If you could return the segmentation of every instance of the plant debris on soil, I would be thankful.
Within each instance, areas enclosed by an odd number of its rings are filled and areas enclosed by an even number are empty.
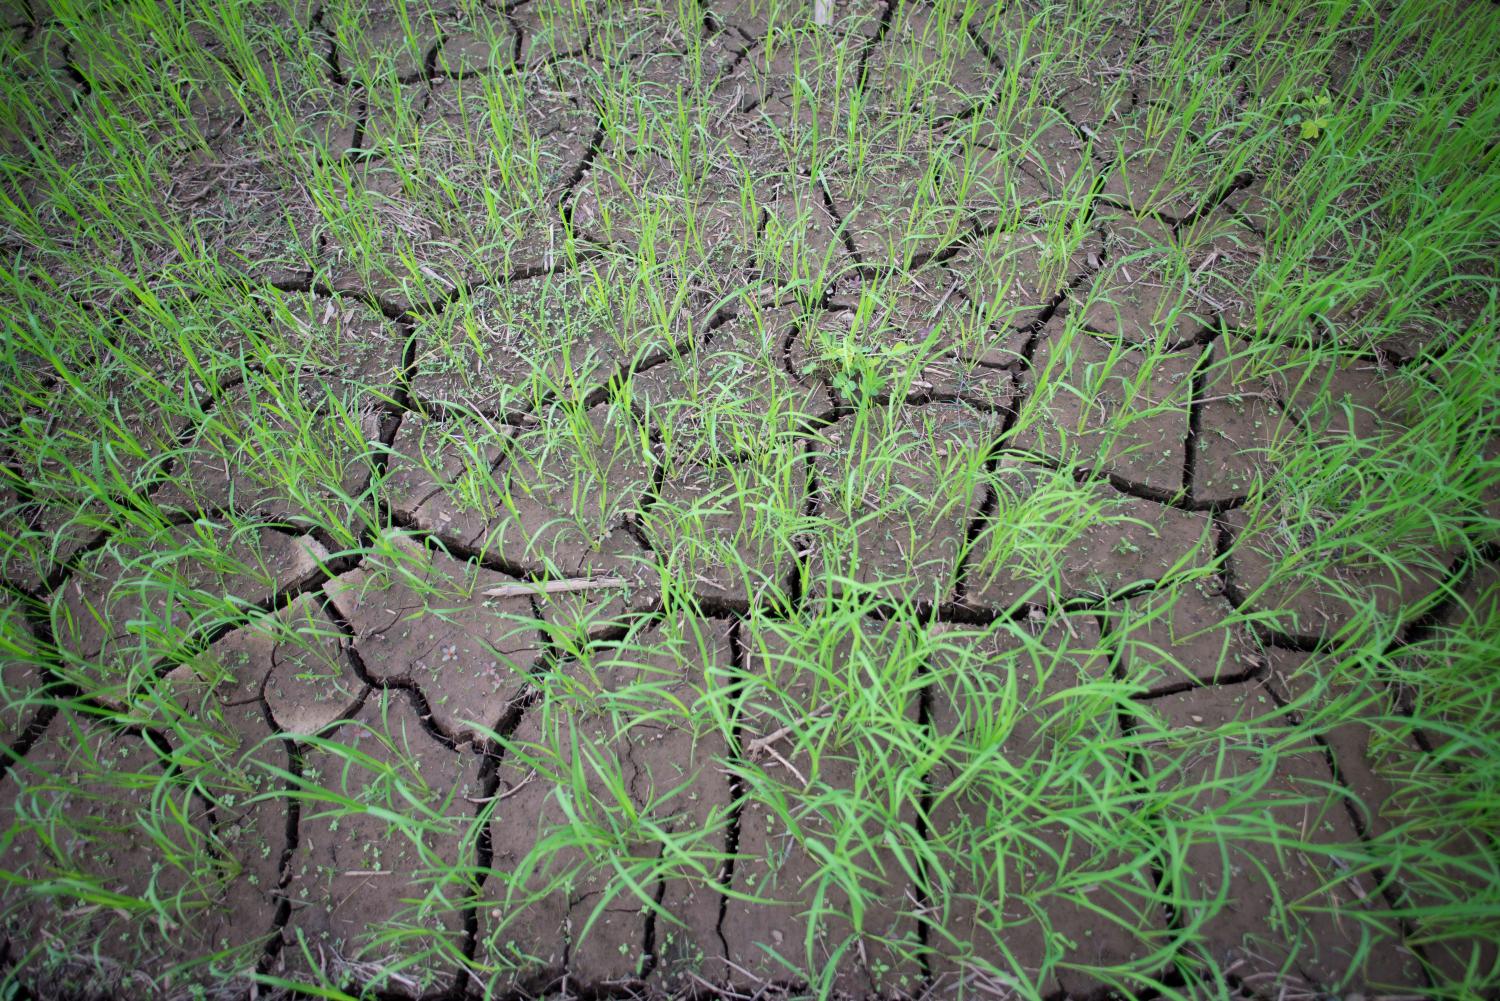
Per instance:
[[[1102,4],[960,0],[14,0],[0,15],[0,729],[0,997],[20,999],[485,998],[1500,998],[1500,70],[1500,13],[1473,0],[1120,0]]]

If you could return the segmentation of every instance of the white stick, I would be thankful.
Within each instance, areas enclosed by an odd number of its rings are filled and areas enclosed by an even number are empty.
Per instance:
[[[831,24],[832,4],[832,0],[814,0],[814,25],[826,26]]]
[[[498,598],[523,597],[541,593],[549,594],[564,593],[606,588],[624,587],[626,583],[625,579],[617,577],[605,577],[601,578],[577,579],[503,585],[488,589],[482,592],[485,596]]]

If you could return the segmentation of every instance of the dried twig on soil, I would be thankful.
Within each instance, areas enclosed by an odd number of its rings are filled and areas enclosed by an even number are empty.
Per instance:
[[[485,596],[498,598],[525,597],[540,593],[545,594],[567,593],[590,590],[610,588],[618,588],[626,586],[626,579],[617,577],[602,577],[600,578],[577,579],[503,585],[488,589],[482,592]]]

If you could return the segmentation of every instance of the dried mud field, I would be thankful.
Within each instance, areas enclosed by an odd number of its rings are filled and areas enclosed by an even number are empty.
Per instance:
[[[830,2],[719,0],[278,0],[9,0],[0,27],[0,747],[0,998],[408,998],[1467,998],[1500,996],[1500,170],[1500,8],[1480,2]]]

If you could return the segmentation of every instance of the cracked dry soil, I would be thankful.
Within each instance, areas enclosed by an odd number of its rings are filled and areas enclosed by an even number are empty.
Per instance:
[[[807,113],[752,4],[706,7],[697,58],[712,65],[714,113],[760,204],[745,233],[739,172],[724,163],[700,164],[699,272],[656,290],[673,305],[665,325],[644,298],[594,302],[597,257],[688,232],[643,226],[633,202],[679,169],[660,152],[611,137],[586,90],[613,72],[668,94],[690,70],[686,41],[643,16],[625,53],[521,0],[483,22],[437,10],[413,47],[393,7],[356,42],[308,16],[332,88],[296,95],[364,185],[383,184],[363,65],[384,64],[439,158],[490,74],[540,80],[524,115],[537,140],[548,204],[519,211],[500,280],[469,272],[462,230],[389,187],[390,220],[430,246],[426,285],[363,269],[327,236],[308,241],[311,270],[271,246],[317,214],[284,182],[205,175],[220,215],[189,199],[220,248],[240,248],[245,286],[289,298],[306,351],[280,388],[252,373],[200,387],[188,420],[152,432],[138,499],[158,527],[124,537],[108,514],[79,522],[70,496],[17,485],[1,505],[13,535],[54,539],[37,558],[6,549],[3,729],[11,760],[0,791],[5,909],[0,958],[31,997],[188,997],[195,982],[238,997],[296,983],[411,997],[839,994],[890,997],[1012,990],[992,969],[1012,969],[1048,998],[1106,996],[1096,967],[1135,969],[1139,997],[1170,972],[1153,951],[1191,927],[1193,959],[1251,995],[1273,982],[1315,991],[1424,986],[1465,951],[1451,942],[1419,954],[1420,927],[1350,918],[1402,891],[1377,872],[1335,872],[1336,852],[1379,830],[1382,793],[1358,719],[1326,732],[1302,726],[1326,644],[1366,597],[1399,623],[1397,644],[1466,607],[1440,592],[1494,593],[1494,568],[1435,547],[1430,573],[1354,566],[1339,590],[1273,572],[1287,544],[1247,511],[1275,435],[1313,412],[1294,387],[1238,367],[1249,327],[1235,281],[1264,237],[1243,205],[1253,174],[1215,191],[1177,182],[1136,136],[1145,83],[1123,111],[1100,104],[1088,79],[1056,78],[1036,115],[1037,153],[1006,180],[1018,207],[978,199],[954,211],[958,238],[889,258],[901,207],[924,195],[910,163],[811,179],[779,156],[773,135]],[[330,379],[350,386],[356,432],[317,457],[301,490],[284,489],[254,439],[297,436],[265,394],[285,389],[325,414]],[[849,330],[864,284],[893,281],[901,300],[867,332],[890,350],[890,377],[863,389],[818,364],[821,331]],[[772,265],[764,303],[726,297],[741,246],[770,230],[822,249],[838,278],[809,294]],[[834,6],[861,77],[879,81],[935,12],[893,2]],[[848,698],[827,676],[880,688],[881,709],[960,750],[883,770],[902,750],[834,724]],[[1143,855],[1091,843],[1076,825],[1091,783],[1128,803],[1124,781],[1163,793],[1164,817],[1102,817],[1168,847]],[[1101,196],[1078,219],[1088,237],[1060,267],[1037,251],[1057,193],[1082,176]],[[975,114],[1010,55],[972,28],[953,54],[974,91],[949,95],[944,121]],[[1242,775],[1296,842],[1225,838],[1193,819],[1231,808]],[[1368,437],[1403,419],[1374,360],[1332,374]],[[960,781],[978,746],[1015,762],[1016,795]],[[1126,690],[1072,729],[1050,708],[1106,682]],[[948,336],[934,317],[989,299],[999,306],[978,336]],[[245,143],[244,117],[211,102],[197,108],[227,151]],[[60,871],[97,876],[89,902],[29,891]],[[1098,746],[1081,773],[1045,767],[1059,746]],[[559,212],[582,237],[572,257],[546,250]],[[62,67],[91,92],[111,85],[72,51]],[[915,368],[893,347],[936,331],[936,348]],[[163,727],[141,708],[146,693],[195,726]],[[1021,845],[998,868],[983,856],[1002,829]],[[110,389],[126,419],[149,405],[124,382]],[[856,625],[807,625],[862,600]],[[193,904],[141,916],[128,902],[151,898]],[[539,366],[560,389],[537,395],[522,385]]]

